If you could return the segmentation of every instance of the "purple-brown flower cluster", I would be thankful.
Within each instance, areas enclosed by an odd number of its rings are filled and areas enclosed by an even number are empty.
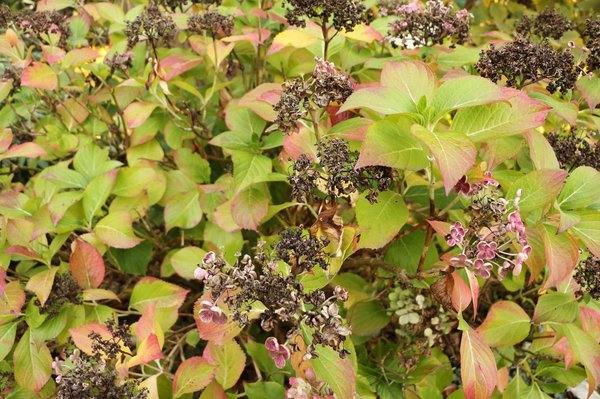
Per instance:
[[[568,49],[560,51],[553,49],[548,42],[534,43],[523,36],[507,43],[500,47],[491,44],[489,49],[481,51],[480,60],[474,65],[480,75],[495,82],[504,78],[508,87],[520,88],[544,80],[548,81],[546,89],[552,93],[558,91],[564,95],[573,88],[579,75],[579,70],[575,63],[573,55]]]
[[[303,154],[294,163],[290,174],[289,181],[292,187],[292,194],[295,199],[307,199],[313,196],[317,187],[323,187],[324,193],[331,198],[349,195],[358,191],[368,190],[367,199],[372,203],[377,203],[378,192],[390,189],[393,180],[391,168],[376,166],[369,166],[356,169],[356,165],[358,158],[358,152],[351,152],[347,144],[342,138],[325,139],[318,145],[317,152],[318,162],[316,166],[309,157]]]
[[[331,0],[327,1],[317,0],[285,0],[284,3],[287,9],[286,18],[291,25],[305,27],[307,19],[312,19],[321,24],[326,25],[331,22],[334,28],[339,31],[343,30],[347,32],[352,32],[355,26],[365,21],[365,7],[362,1],[358,0]]]
[[[338,313],[338,303],[347,300],[347,292],[338,286],[329,297],[323,290],[305,291],[299,277],[308,273],[316,265],[326,267],[322,241],[315,238],[299,236],[296,230],[282,236],[283,244],[275,246],[274,255],[267,255],[261,243],[254,258],[248,255],[240,256],[234,264],[230,265],[211,251],[206,255],[195,272],[195,277],[203,282],[210,295],[210,300],[201,301],[198,318],[205,323],[226,323],[229,317],[241,326],[249,325],[251,312],[259,312],[261,328],[266,331],[272,331],[276,325],[287,329],[287,343],[281,343],[274,337],[269,338],[265,344],[276,365],[281,368],[290,355],[290,350],[297,350],[296,339],[301,333],[301,325],[314,328],[312,342],[308,343],[307,356],[316,356],[315,346],[319,344],[334,348],[342,357],[348,353],[342,345],[350,331],[343,323]],[[289,267],[282,267],[282,262],[286,262]],[[217,303],[225,303],[222,309]]]
[[[176,29],[176,25],[170,15],[160,10],[157,4],[151,2],[136,19],[126,24],[125,33],[127,37],[127,44],[129,49],[133,47],[141,40],[147,40],[154,45],[160,38],[166,41],[171,38]]]
[[[393,46],[405,49],[411,49],[419,47],[426,47],[443,44],[445,40],[449,40],[453,46],[464,43],[470,40],[470,23],[472,16],[467,10],[463,9],[454,12],[452,6],[446,6],[441,0],[432,0],[425,3],[414,1],[408,4],[399,5],[393,12],[398,18],[390,24],[388,35]]]
[[[316,57],[316,64],[311,78],[307,80],[300,78],[284,82],[281,96],[274,109],[278,113],[275,122],[283,132],[290,133],[298,130],[297,124],[299,120],[303,118],[314,108],[311,102],[317,107],[326,107],[332,103],[342,104],[354,91],[354,84],[350,77],[338,71],[332,63]]]
[[[588,71],[592,71],[600,69],[600,18],[586,20],[585,24],[585,28],[582,34],[582,38],[584,39],[585,49],[588,53],[585,63]]]
[[[464,226],[459,222],[455,222],[450,228],[449,234],[445,237],[447,244],[451,247],[457,247],[462,251],[459,255],[450,259],[450,265],[457,268],[465,267],[470,269],[483,278],[490,278],[493,266],[497,266],[498,278],[503,279],[510,270],[515,276],[520,274],[524,263],[531,252],[531,248],[528,244],[525,225],[520,216],[519,205],[521,190],[518,190],[516,197],[512,203],[512,211],[508,212],[508,202],[503,198],[497,198],[497,191],[490,188],[497,185],[489,174],[483,182],[473,186],[480,188],[471,191],[459,190],[470,198],[471,202],[469,209],[472,218],[468,225]],[[461,187],[465,185],[466,181],[461,183]]]
[[[195,33],[200,33],[205,32],[210,36],[214,38],[220,38],[232,35],[234,26],[233,17],[220,14],[220,13],[214,10],[210,10],[204,13],[192,15],[188,20],[188,30]]]
[[[566,31],[573,29],[573,26],[569,20],[560,12],[553,8],[546,8],[533,18],[526,16],[519,21],[515,27],[516,32],[520,35],[527,37],[533,33],[534,34],[542,38],[552,38],[556,40],[560,39]]]
[[[600,299],[600,258],[593,255],[589,254],[586,259],[580,261],[575,270],[574,278],[584,292],[588,293],[593,299]]]
[[[561,168],[565,169],[576,168],[580,166],[588,166],[600,171],[600,147],[597,142],[593,144],[584,132],[570,132],[561,134],[553,132],[547,134],[546,138],[552,147],[559,163]]]

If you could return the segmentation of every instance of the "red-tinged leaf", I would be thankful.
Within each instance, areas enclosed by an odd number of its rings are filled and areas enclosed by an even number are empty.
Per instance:
[[[69,261],[71,273],[81,288],[98,288],[104,279],[105,271],[105,265],[102,256],[96,248],[83,240],[77,239],[72,243],[72,253]]]
[[[221,386],[215,381],[213,381],[204,389],[199,399],[228,399],[227,395]]]
[[[413,125],[411,130],[413,134],[427,146],[435,159],[441,174],[446,194],[448,195],[460,178],[472,167],[475,162],[476,156],[476,150],[474,145],[464,134],[453,132],[432,132],[419,125]]]
[[[62,60],[62,66],[66,69],[80,66],[86,63],[93,61],[97,58],[100,57],[100,53],[92,48],[87,47],[85,48],[81,48],[70,50]]]
[[[222,345],[230,341],[240,333],[241,329],[238,323],[230,318],[229,317],[225,324],[218,324],[213,322],[209,323],[202,322],[199,317],[200,303],[205,300],[210,300],[210,293],[205,293],[202,297],[197,300],[194,307],[194,317],[200,338],[207,341],[212,342],[218,345]],[[220,301],[216,304],[223,309],[227,307]]]
[[[556,342],[552,348],[554,350],[559,354],[563,356],[565,365],[565,369],[570,369],[575,363],[575,359],[573,350],[570,346],[568,341],[566,337],[562,337]]]
[[[28,329],[21,338],[15,349],[13,356],[14,370],[14,376],[17,384],[30,390],[36,393],[40,391],[46,384],[50,378],[51,372],[52,356],[45,342],[36,339],[32,336],[30,328]]]
[[[471,302],[471,293],[469,287],[458,273],[454,272],[451,275],[453,279],[452,293],[451,297],[453,306],[457,312],[461,312],[468,307]]]
[[[146,364],[154,360],[161,359],[164,357],[161,351],[157,335],[151,334],[142,341],[136,351],[135,356],[131,357],[128,362],[127,365],[128,368],[132,368],[139,365]]]
[[[264,183],[259,185],[253,185],[237,193],[232,200],[231,214],[234,221],[237,225],[244,229],[252,230],[256,231],[267,214],[269,206],[269,197],[267,192],[267,188]]]
[[[526,228],[528,243],[532,250],[528,258],[525,262],[530,271],[530,276],[529,283],[530,285],[544,269],[546,265],[545,248],[543,239],[538,229],[534,228]]]
[[[549,273],[542,289],[545,290],[551,287],[557,287],[563,282],[568,279],[576,266],[578,261],[579,255],[577,242],[570,234],[566,233],[557,234],[557,228],[545,225],[538,227],[544,242],[545,248],[545,256],[549,269]]]
[[[7,150],[11,144],[13,139],[13,135],[11,129],[5,128],[0,130],[0,153],[1,153]]]
[[[9,254],[22,256],[28,258],[41,261],[42,260],[41,255],[26,247],[19,245],[13,245],[4,251],[5,254]]]
[[[466,274],[469,282],[469,287],[471,295],[473,305],[474,313],[473,319],[475,319],[477,315],[478,303],[478,299],[480,288],[478,280],[476,276],[473,272],[468,269],[464,269]]]
[[[197,66],[202,62],[202,57],[194,56],[190,54],[177,54],[175,55],[170,55],[160,61],[160,65],[166,72],[164,80],[168,81],[177,76]]]
[[[305,48],[316,41],[319,38],[304,30],[294,29],[287,29],[277,34],[273,40],[272,44],[267,52],[267,57],[280,51],[286,47]]]
[[[21,85],[28,87],[47,90],[54,90],[58,85],[58,77],[51,67],[46,64],[38,62],[34,62],[23,70],[21,80]]]
[[[129,249],[134,247],[144,240],[135,236],[132,225],[132,217],[130,213],[126,211],[118,211],[116,212],[111,212],[97,223],[94,230],[99,239],[105,244],[115,248]]]
[[[50,294],[54,280],[56,274],[58,270],[58,267],[52,267],[48,269],[36,274],[30,278],[26,285],[26,290],[35,293],[42,306],[44,305]]]
[[[497,388],[500,393],[504,392],[509,382],[509,368],[507,367],[503,367],[499,369],[498,368],[498,373]]]
[[[589,76],[584,76],[576,82],[576,86],[579,91],[581,95],[586,101],[590,110],[594,110],[596,106],[600,103],[600,78],[597,76]]]
[[[467,330],[463,331],[460,350],[461,356],[461,375],[466,399],[486,399],[490,397],[497,383],[498,372],[494,356],[490,348],[476,331],[469,327]]]
[[[580,306],[580,316],[583,330],[588,334],[594,338],[596,342],[600,342],[600,313],[598,310],[588,307],[584,306]]]
[[[547,114],[552,109],[542,103],[531,98],[520,90],[509,88],[501,88],[507,100],[496,104],[460,109],[452,121],[452,130],[463,133],[474,142],[480,142],[492,139],[518,134],[543,125]]]
[[[582,240],[584,244],[588,247],[589,251],[597,257],[600,257],[600,212],[591,210],[577,212],[576,215],[580,218],[580,222],[576,225],[572,227],[572,231],[576,234],[578,238]]]
[[[91,356],[93,352],[92,347],[92,341],[89,336],[93,332],[97,333],[104,339],[108,340],[113,338],[112,334],[104,324],[94,323],[82,325],[81,326],[69,329],[69,332],[74,343],[81,351]]]
[[[361,24],[354,27],[352,31],[345,31],[344,36],[350,39],[366,43],[380,42],[383,40],[383,36],[376,30],[372,26]]]
[[[532,130],[524,134],[529,146],[530,157],[536,168],[537,169],[559,169],[559,164],[555,152],[542,133]]]
[[[440,221],[432,220],[427,220],[427,223],[432,227],[434,231],[443,237],[449,234],[451,225],[450,223]]]
[[[25,302],[26,295],[18,281],[13,281],[5,285],[4,294],[0,299],[0,323],[14,319],[20,312]]]
[[[130,299],[130,307],[142,312],[149,306],[155,303],[156,309],[174,307],[179,308],[183,303],[189,291],[178,286],[153,277],[143,277],[134,287]]]
[[[309,157],[311,160],[316,161],[317,157],[316,140],[312,131],[302,126],[297,133],[285,136],[283,143],[283,148],[288,156],[296,161],[302,153],[303,154]]]
[[[141,101],[139,102],[135,102],[128,105],[123,112],[124,114],[125,120],[129,128],[136,128],[142,125],[148,118],[154,110],[159,104],[149,102]]]
[[[187,393],[192,393],[201,390],[210,384],[213,379],[216,366],[209,364],[207,360],[201,357],[197,356],[188,359],[180,364],[175,374],[172,387],[173,397],[175,399]]]
[[[5,269],[4,268],[0,266],[0,298],[2,298],[4,294],[6,287],[7,284],[6,279],[7,274]]]
[[[217,366],[215,373],[215,379],[224,389],[228,389],[234,386],[239,379],[246,365],[246,357],[243,351],[235,340],[233,340],[223,345],[218,345],[213,342],[209,342],[203,353],[203,357],[211,364]]]
[[[164,341],[164,334],[161,328],[157,318],[155,310],[156,306],[156,302],[154,302],[147,306],[139,320],[135,325],[135,334],[137,339],[142,341],[151,335],[155,335],[158,339],[159,346],[162,348]]]
[[[13,347],[16,336],[17,328],[19,323],[16,322],[0,325],[0,361],[4,360],[7,355],[9,354]],[[2,392],[0,390],[0,395]]]
[[[112,291],[104,289],[96,288],[98,289],[85,289],[83,292],[83,301],[100,301],[104,300],[121,302],[120,298]]]
[[[600,380],[600,346],[593,337],[587,334],[574,324],[560,324],[555,326],[555,330],[560,334],[567,337],[570,346],[573,351],[574,358],[585,367],[588,378],[589,388],[588,397],[594,392],[595,388]]]
[[[497,347],[508,346],[513,346],[524,340],[529,334],[531,326],[531,321],[529,317],[521,307],[515,303],[510,301],[500,301],[493,304],[489,311],[483,323],[479,326],[477,330],[485,342],[489,345]]]
[[[43,46],[42,47],[42,53],[47,63],[51,65],[56,63],[60,61],[65,55],[66,54],[64,50],[58,47],[45,45]]]
[[[400,62],[389,62],[384,65],[381,74],[381,82],[382,86],[397,88],[408,95],[413,104],[417,105],[422,97],[426,98],[428,104],[431,104],[437,81],[435,74],[428,65],[420,61],[404,61]]]
[[[256,29],[249,32],[243,35],[234,35],[222,38],[222,41],[227,42],[231,42],[248,41],[256,47],[257,45],[262,44],[270,37],[271,31],[267,29],[259,29],[261,30]]]
[[[35,158],[48,154],[45,150],[37,144],[32,142],[27,142],[10,147],[7,151],[0,155],[0,159],[15,158],[19,157],[28,158]]]
[[[271,122],[275,120],[277,115],[277,112],[273,110],[273,106],[278,100],[281,90],[281,85],[277,83],[263,83],[247,93],[240,98],[239,105],[247,107],[264,119]]]
[[[505,95],[500,87],[489,80],[481,77],[468,75],[450,79],[445,81],[438,89],[435,93],[433,105],[437,113],[440,114],[447,112],[453,109],[457,109],[493,103],[505,100]]]

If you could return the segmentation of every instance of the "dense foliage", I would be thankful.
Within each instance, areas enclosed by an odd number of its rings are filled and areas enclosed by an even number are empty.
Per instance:
[[[291,0],[125,0],[119,1],[45,0],[4,2],[0,6],[0,398],[206,399],[511,398],[587,397],[600,381],[600,112],[600,25],[598,1],[513,1]]]

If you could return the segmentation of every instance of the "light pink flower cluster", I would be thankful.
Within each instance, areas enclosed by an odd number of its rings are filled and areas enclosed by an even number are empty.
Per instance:
[[[462,193],[466,195],[471,196],[478,194],[482,190],[489,186],[498,187],[499,183],[492,176],[491,171],[486,171],[483,177],[480,182],[472,184],[468,182],[467,176],[465,174],[456,184],[454,189],[457,194]]]
[[[289,380],[291,388],[286,391],[286,399],[335,399],[334,396],[327,394],[323,396],[313,394],[314,391],[318,391],[319,386],[322,385],[322,382],[315,381],[314,372],[309,368],[306,372],[306,376],[307,380],[297,377],[291,377]],[[315,384],[318,386],[315,387],[311,384]]]
[[[497,182],[486,172],[485,181],[472,186],[463,179],[457,185],[457,192],[483,194],[472,201],[473,218],[466,229],[460,222],[455,222],[450,228],[449,234],[445,236],[446,241],[449,246],[457,246],[462,250],[459,255],[450,259],[450,266],[457,268],[470,268],[478,275],[484,278],[490,278],[494,264],[498,269],[498,275],[500,279],[505,278],[510,269],[515,276],[521,273],[523,264],[531,253],[531,248],[528,244],[525,224],[521,218],[519,204],[523,190],[519,189],[513,203],[514,210],[505,217],[507,201],[502,198],[494,199],[488,191],[483,191],[488,186],[497,186]],[[522,248],[517,252],[510,252],[510,246]]]
[[[215,262],[216,258],[216,256],[214,252],[210,251],[204,257],[202,261],[202,266],[198,266],[195,270],[194,273],[194,277],[200,281],[204,281],[209,275],[208,270],[207,272],[206,266],[208,266]]]
[[[283,344],[279,344],[275,337],[269,337],[265,342],[265,347],[268,351],[269,355],[274,362],[277,368],[283,368],[286,362],[291,356],[290,350]]]

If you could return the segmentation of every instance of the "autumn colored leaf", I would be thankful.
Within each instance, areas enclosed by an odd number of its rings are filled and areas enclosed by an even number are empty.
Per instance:
[[[563,282],[570,277],[572,272],[577,264],[579,257],[578,246],[576,240],[567,233],[557,234],[557,228],[545,225],[540,227],[540,233],[543,239],[545,247],[545,255],[549,269],[549,273],[546,281],[541,289],[547,289],[551,287],[557,287]]]
[[[531,326],[531,321],[529,317],[521,307],[515,303],[510,301],[500,301],[493,304],[488,313],[485,320],[477,329],[481,337],[487,344],[495,347],[506,346],[513,346],[524,340],[529,334]]]
[[[123,112],[128,128],[136,128],[142,125],[148,118],[154,110],[158,105],[158,104],[142,101],[140,102],[135,102],[128,105]]]
[[[461,312],[467,308],[471,302],[472,297],[471,292],[469,286],[456,271],[451,274],[453,279],[453,283],[451,296],[452,302],[454,308],[457,312]]]
[[[21,85],[24,86],[38,89],[49,90],[53,90],[57,88],[58,84],[58,77],[51,67],[46,64],[39,62],[34,62],[23,70],[21,78]]]
[[[58,267],[51,267],[38,273],[31,277],[26,285],[26,289],[36,294],[42,306],[44,305],[50,294],[54,280],[56,274],[58,270]]]
[[[144,339],[142,341],[139,345],[134,356],[130,358],[127,364],[127,368],[132,368],[139,365],[146,364],[154,360],[162,359],[164,357],[162,353],[158,338],[155,334],[150,334]]]
[[[467,330],[463,331],[462,335],[460,348],[461,364],[461,375],[466,399],[486,399],[490,397],[496,385],[498,375],[496,363],[493,353],[478,332],[469,327]]]
[[[78,239],[74,241],[72,246],[73,250],[69,261],[71,273],[79,285],[83,288],[98,288],[104,279],[105,269],[105,265],[102,256],[96,248],[83,240]]]
[[[396,88],[407,94],[413,104],[416,106],[423,97],[426,99],[428,104],[432,102],[437,81],[436,76],[428,65],[419,61],[404,61],[400,62],[389,62],[384,65],[381,74],[381,83],[383,86]]]
[[[31,329],[27,329],[16,346],[13,355],[15,381],[22,387],[26,387],[36,393],[41,390],[50,378],[52,369],[51,370],[52,357],[48,348],[44,342],[37,339],[32,335]]]
[[[173,381],[172,390],[174,399],[178,398],[187,393],[191,393],[199,391],[203,389],[210,384],[214,377],[215,370],[217,366],[211,364],[204,358],[197,356],[188,359],[181,363],[177,369]]]
[[[203,358],[216,367],[214,375],[216,380],[223,389],[228,389],[234,386],[239,379],[246,365],[246,357],[243,351],[234,339],[222,345],[218,345],[213,341],[208,343],[203,353]]]

